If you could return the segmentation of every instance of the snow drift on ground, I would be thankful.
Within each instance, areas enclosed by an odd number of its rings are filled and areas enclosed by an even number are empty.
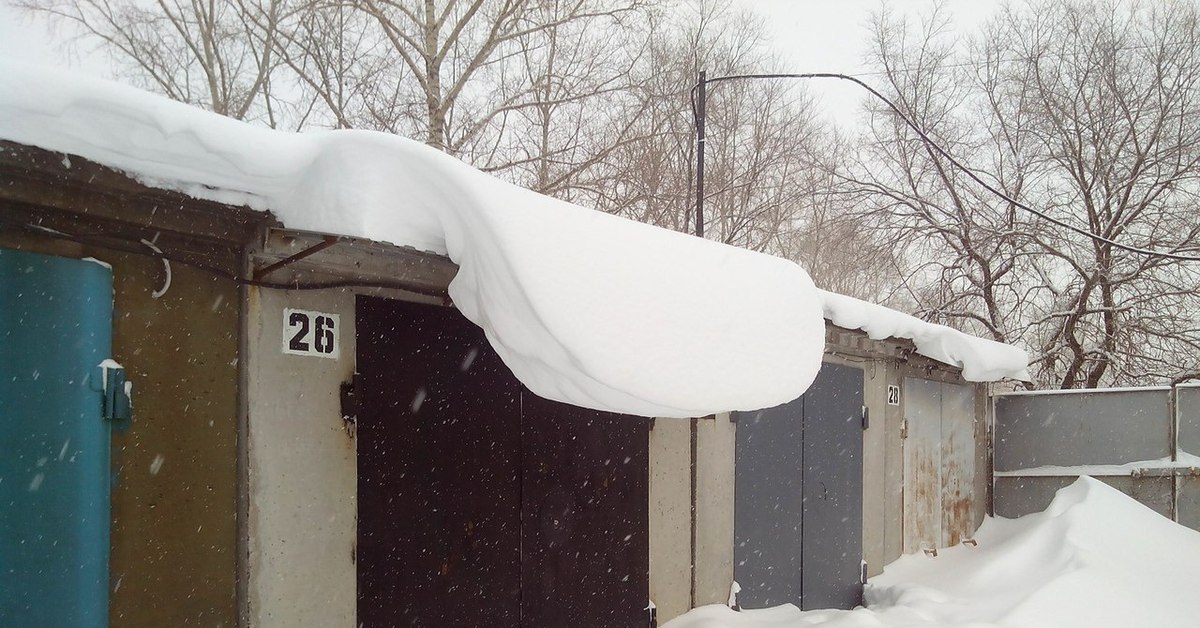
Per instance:
[[[925,355],[962,366],[970,379],[1001,378],[1024,370],[1023,351],[999,351],[943,326],[898,324],[887,308],[852,309],[834,295],[818,293],[804,270],[789,261],[672,232],[571,205],[497,180],[427,146],[388,134],[347,130],[297,134],[259,128],[120,85],[55,71],[0,62],[0,138],[80,156],[129,173],[145,183],[196,197],[272,211],[289,228],[369,238],[446,255],[461,268],[449,288],[458,310],[479,326],[516,377],[541,396],[581,406],[649,416],[699,416],[723,411],[759,409],[790,401],[805,391],[819,368],[824,345],[823,306],[841,326],[864,328],[875,337],[890,330],[909,335]]]
[[[935,360],[962,368],[964,380],[972,381],[994,381],[1005,378],[1029,381],[1027,353],[1010,345],[972,336],[944,326],[923,321],[913,316],[847,296],[821,290],[825,317],[834,324],[844,328],[864,330],[871,339],[904,338],[913,340],[918,353]]]
[[[867,608],[802,612],[792,606],[737,613],[723,606],[703,607],[665,624],[664,628],[799,628],[820,625],[826,628],[885,627],[1004,628],[1182,628],[1200,626],[1200,594],[1195,577],[1200,561],[1200,533],[1172,522],[1098,480],[1084,477],[1059,492],[1046,511],[1015,519],[987,519],[977,534],[978,547],[960,545],[939,551],[937,559],[920,554],[904,556],[867,584]]]

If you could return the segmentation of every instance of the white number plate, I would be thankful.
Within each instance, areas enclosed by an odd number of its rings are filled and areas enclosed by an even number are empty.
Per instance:
[[[338,314],[333,314],[288,308],[284,310],[282,351],[288,354],[338,359],[340,350],[339,336],[340,330],[340,320]]]

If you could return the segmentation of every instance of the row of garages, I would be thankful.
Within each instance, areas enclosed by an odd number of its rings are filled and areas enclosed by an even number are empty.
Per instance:
[[[807,608],[856,605],[863,580],[902,553],[954,544],[969,537],[986,512],[989,475],[987,385],[966,383],[956,368],[917,355],[911,342],[828,325],[825,366],[808,394],[770,410],[681,419],[622,416],[544,400],[526,390],[492,351],[483,333],[450,305],[444,291],[456,268],[446,259],[391,245],[280,229],[270,215],[153,189],[88,161],[6,142],[0,161],[0,279],[5,327],[3,417],[10,440],[0,467],[0,496],[5,504],[0,603],[6,625],[643,626],[704,604],[728,602],[736,581],[744,608],[793,602]],[[132,384],[132,411],[124,409],[122,377]],[[111,358],[123,368],[98,369],[99,359]]]

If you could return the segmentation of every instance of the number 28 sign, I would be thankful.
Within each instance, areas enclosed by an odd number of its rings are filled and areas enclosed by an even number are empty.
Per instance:
[[[339,316],[334,314],[287,308],[284,312],[282,350],[287,354],[321,357],[335,359],[339,358],[340,346],[338,336],[340,331]]]

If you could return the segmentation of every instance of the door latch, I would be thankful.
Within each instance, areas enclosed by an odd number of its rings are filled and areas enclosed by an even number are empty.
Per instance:
[[[102,362],[99,366],[102,372],[102,418],[112,421],[122,420],[126,421],[131,419],[131,397],[132,383],[127,381],[125,369],[118,363],[113,360],[109,359]]]

